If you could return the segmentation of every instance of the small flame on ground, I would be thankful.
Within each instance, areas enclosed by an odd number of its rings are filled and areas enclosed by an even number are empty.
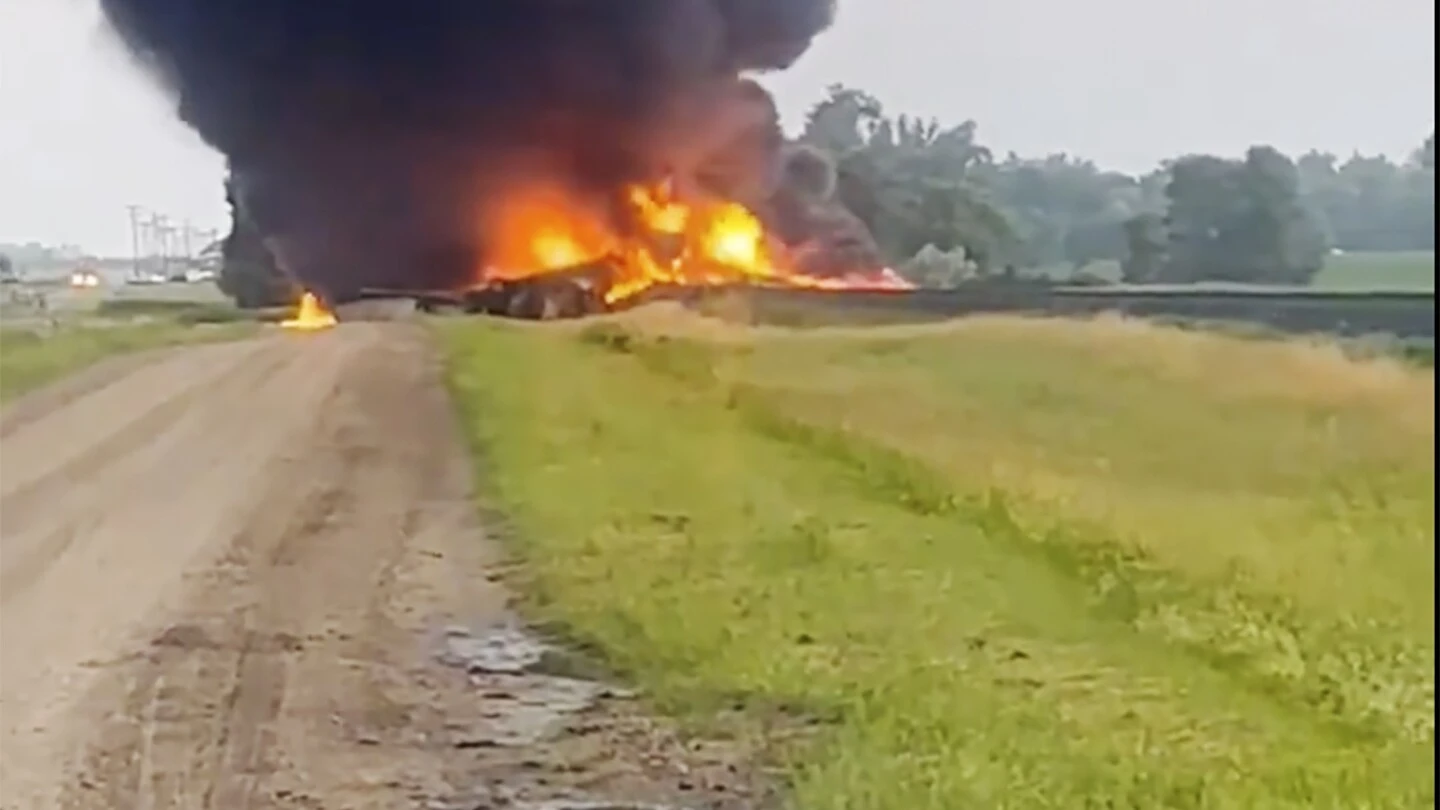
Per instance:
[[[313,331],[331,328],[337,324],[337,319],[332,313],[328,311],[315,295],[307,291],[301,296],[295,316],[280,323],[283,328],[299,331]]]
[[[631,186],[624,194],[644,232],[622,237],[597,212],[587,210],[564,191],[548,187],[532,187],[508,200],[491,225],[500,238],[493,243],[493,265],[484,269],[482,282],[530,277],[595,262],[610,264],[616,276],[604,299],[612,305],[656,285],[705,286],[740,283],[841,290],[878,289],[909,289],[914,287],[889,268],[838,277],[808,275],[791,267],[780,243],[769,235],[757,215],[737,202],[708,199],[680,201],[669,182],[651,186]]]

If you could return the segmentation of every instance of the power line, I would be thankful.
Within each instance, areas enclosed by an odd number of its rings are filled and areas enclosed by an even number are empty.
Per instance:
[[[141,276],[147,266],[149,271],[168,276],[176,264],[188,270],[197,260],[197,249],[201,254],[220,237],[221,232],[219,228],[198,229],[190,219],[173,220],[167,215],[137,204],[126,205],[131,238],[131,271],[134,276]]]

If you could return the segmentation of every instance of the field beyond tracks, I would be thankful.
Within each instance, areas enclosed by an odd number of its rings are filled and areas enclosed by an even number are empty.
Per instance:
[[[940,326],[794,332],[728,326],[659,307],[600,322],[558,328],[474,321],[441,324],[451,383],[496,499],[512,520],[536,616],[556,622],[638,682],[660,707],[707,728],[787,734],[778,756],[789,765],[800,808],[1413,808],[1434,804],[1434,374],[1382,360],[1357,361],[1326,345],[1248,341],[1105,319],[1085,323],[981,317]]]
[[[1381,290],[1400,291],[1435,290],[1435,255],[1433,251],[1417,251],[1369,252],[1362,251],[1329,255],[1312,283],[1315,288],[1325,290],[1345,290],[1361,292]],[[1121,275],[1119,261],[1103,260],[1090,263],[1082,269],[1088,274],[1118,282]],[[1043,268],[1044,274],[1062,278],[1070,273],[1069,268]]]

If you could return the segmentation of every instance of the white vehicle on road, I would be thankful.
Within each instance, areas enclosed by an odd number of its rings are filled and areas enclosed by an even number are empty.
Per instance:
[[[70,286],[77,289],[96,288],[100,286],[101,282],[100,276],[96,272],[88,270],[81,269],[75,271],[70,275],[69,282]]]

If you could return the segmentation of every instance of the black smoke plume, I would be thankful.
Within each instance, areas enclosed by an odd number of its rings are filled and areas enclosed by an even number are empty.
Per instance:
[[[230,161],[235,200],[293,277],[340,299],[365,286],[442,287],[465,283],[485,254],[482,214],[517,179],[543,176],[598,204],[612,200],[625,182],[653,180],[671,171],[693,173],[719,153],[736,194],[755,194],[773,180],[779,137],[770,100],[744,73],[786,68],[833,21],[834,0],[100,0],[106,17],[134,57],[173,94],[181,118]]]

